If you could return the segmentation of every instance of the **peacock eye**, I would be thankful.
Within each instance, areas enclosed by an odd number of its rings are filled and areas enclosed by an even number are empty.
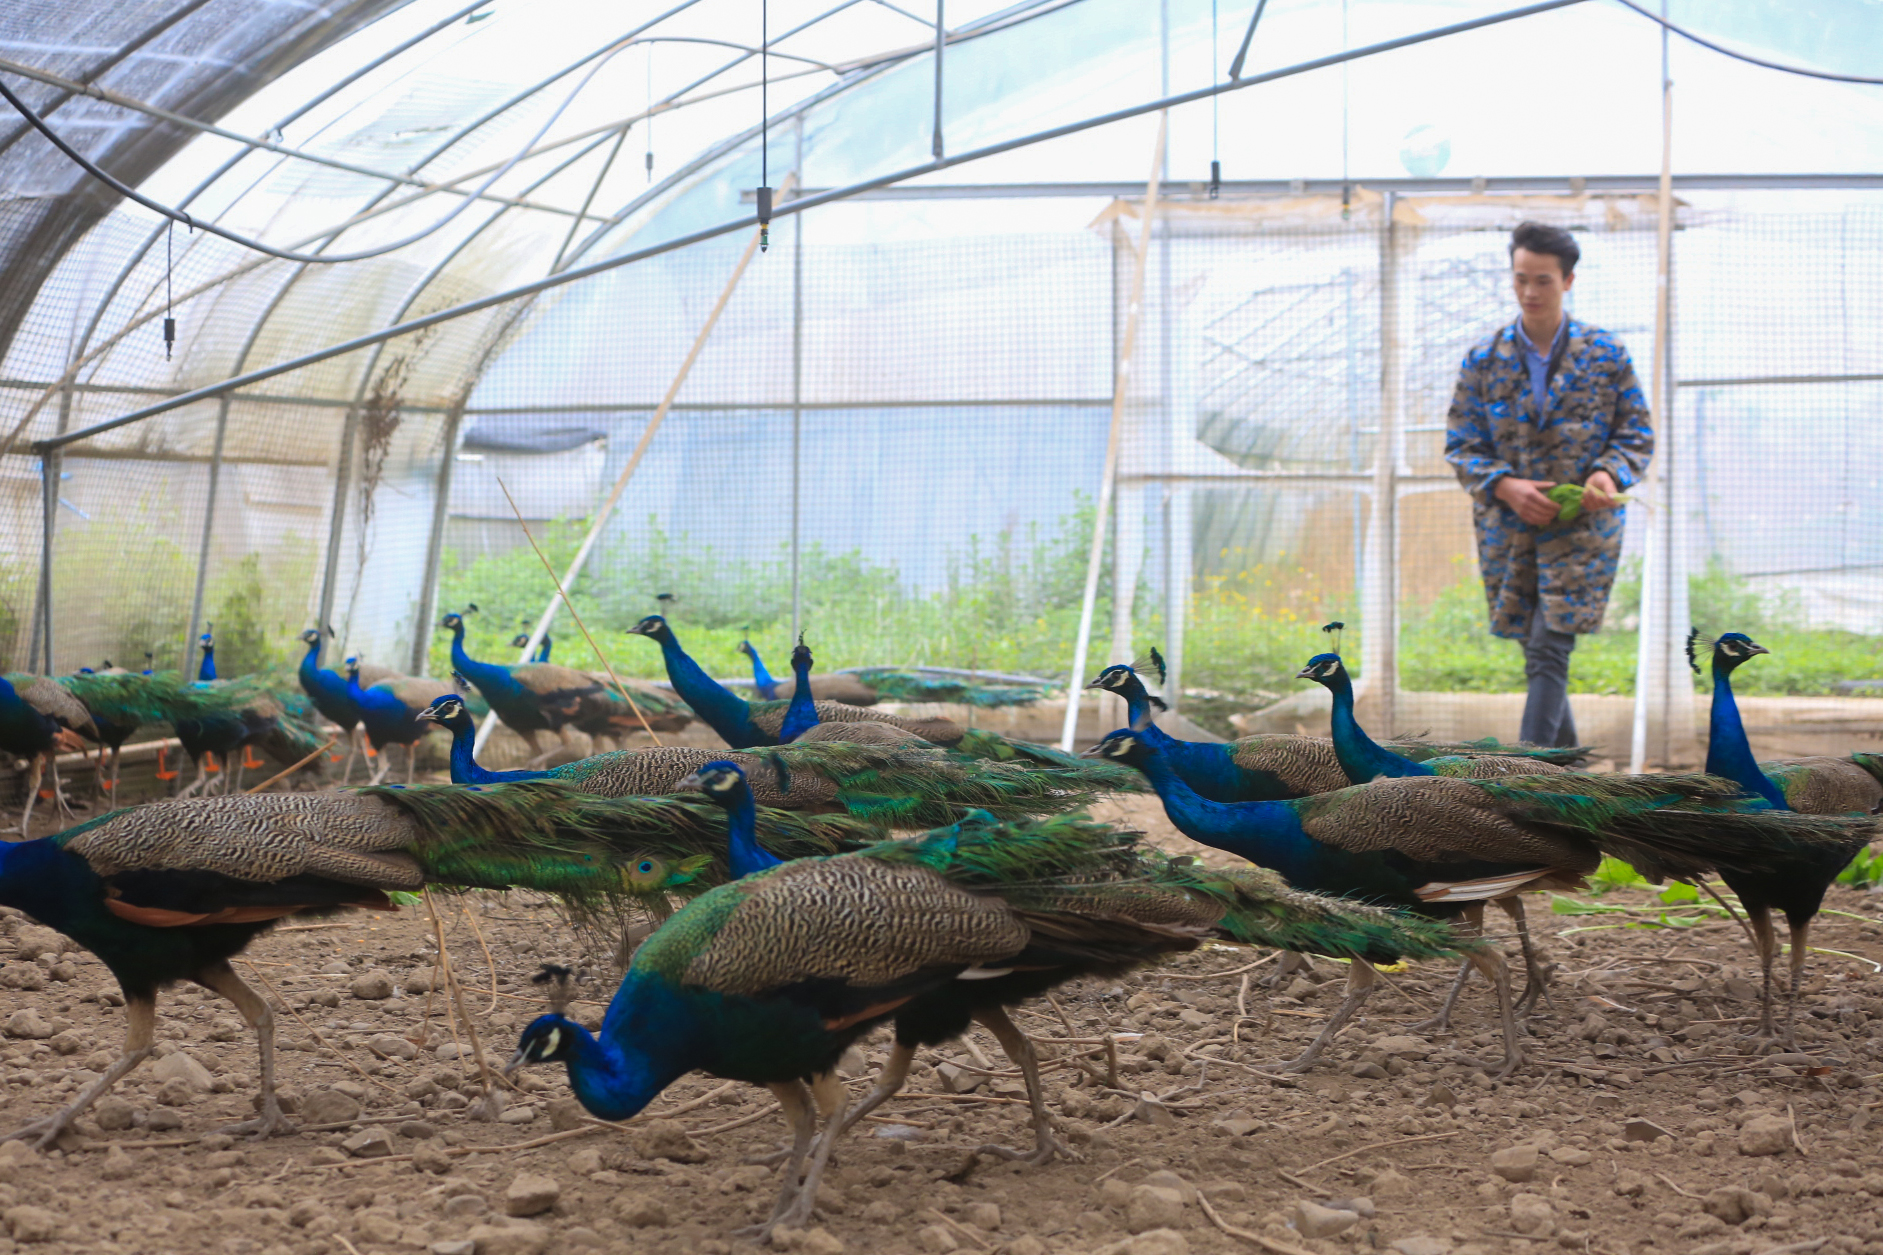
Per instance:
[[[651,861],[643,860],[637,866],[637,872],[644,875],[651,874],[654,870],[654,865]]]

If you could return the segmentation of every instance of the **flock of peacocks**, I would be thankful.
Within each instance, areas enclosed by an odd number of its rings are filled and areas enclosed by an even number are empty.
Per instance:
[[[774,682],[752,646],[753,700],[707,675],[659,615],[632,629],[660,646],[670,685],[630,684],[549,661],[549,641],[529,661],[506,666],[469,657],[462,614],[448,614],[456,684],[380,672],[348,658],[345,677],[319,667],[323,634],[309,630],[296,690],[261,677],[219,680],[208,634],[198,677],[118,671],[0,680],[0,747],[39,765],[86,739],[115,752],[141,724],[169,722],[198,771],[174,799],[111,812],[46,838],[0,845],[0,900],[90,948],[122,984],[128,1029],[121,1057],[61,1111],[12,1134],[45,1145],[154,1050],[158,989],[191,980],[230,1000],[259,1038],[258,1137],[287,1127],[276,1092],[272,1012],[228,962],[281,918],[345,908],[395,909],[391,893],[523,888],[553,897],[576,925],[617,938],[624,976],[597,1033],[568,1017],[568,973],[546,967],[541,978],[551,1009],[526,1027],[510,1067],[561,1062],[580,1103],[601,1119],[626,1119],[692,1070],[764,1086],[777,1095],[793,1131],[779,1197],[763,1230],[808,1222],[836,1141],[902,1085],[919,1052],[985,1026],[1026,1080],[1034,1146],[979,1150],[1036,1163],[1064,1154],[1041,1088],[1039,1056],[1008,1010],[1085,975],[1113,976],[1214,940],[1346,961],[1348,995],[1307,1051],[1275,1069],[1309,1069],[1374,989],[1377,966],[1430,958],[1463,963],[1435,1028],[1443,1028],[1472,970],[1497,991],[1505,1073],[1523,1063],[1521,1018],[1547,997],[1548,974],[1524,926],[1521,893],[1581,886],[1603,857],[1622,859],[1653,881],[1722,875],[1750,916],[1767,977],[1761,1037],[1774,1038],[1772,909],[1788,917],[1794,1006],[1809,928],[1829,882],[1879,827],[1883,757],[1755,762],[1731,695],[1732,669],[1765,650],[1738,633],[1714,642],[1712,729],[1706,773],[1636,776],[1578,771],[1582,750],[1371,739],[1356,721],[1353,688],[1338,653],[1313,657],[1300,675],[1333,691],[1331,738],[1269,735],[1210,745],[1171,738],[1137,667],[1110,666],[1091,684],[1123,698],[1130,720],[1080,757],[938,719],[908,719],[870,708],[881,699],[1031,701],[1038,690],[881,670],[813,677],[811,649],[798,642],[789,683]],[[242,794],[238,779],[252,747],[285,764],[307,762],[358,730],[381,763],[361,789]],[[1214,870],[1081,812],[1099,794],[1149,787],[1183,835],[1246,861]],[[611,749],[550,769],[557,741],[671,729],[697,718],[729,747]],[[881,1025],[895,1045],[871,1094],[853,1105],[834,1077],[844,1051]],[[537,756],[521,770],[485,770],[475,757],[482,708],[530,741]],[[1486,902],[1511,914],[1523,949],[1527,988],[1515,997],[1502,954],[1479,936]],[[450,784],[411,785],[416,743],[435,726],[450,733]],[[391,745],[406,747],[408,785],[384,785]]]

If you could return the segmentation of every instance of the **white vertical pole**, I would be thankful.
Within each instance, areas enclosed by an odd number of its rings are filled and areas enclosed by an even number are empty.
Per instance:
[[[1146,195],[1142,227],[1136,247],[1130,298],[1115,370],[1111,420],[1082,601],[1081,613],[1067,695],[1067,704],[1060,742],[1061,751],[1070,752],[1074,746],[1080,695],[1084,685],[1106,531],[1116,485],[1122,425],[1132,357],[1141,318],[1146,266],[1160,187],[1168,124],[1168,111],[1159,112],[1160,121]]]
[[[1377,695],[1377,708],[1371,719],[1389,735],[1397,733],[1397,513],[1397,474],[1402,456],[1401,435],[1403,398],[1401,244],[1395,222],[1396,194],[1385,193],[1380,241],[1380,340],[1379,423],[1363,571],[1362,604],[1362,696]]]
[[[1672,554],[1671,477],[1665,464],[1670,454],[1671,425],[1666,384],[1669,342],[1669,281],[1672,219],[1671,156],[1672,85],[1669,64],[1669,36],[1664,20],[1661,27],[1663,152],[1659,183],[1653,374],[1650,383],[1651,421],[1659,448],[1646,477],[1644,501],[1650,508],[1644,552],[1634,714],[1631,741],[1630,772],[1640,773],[1649,761],[1650,708],[1660,710],[1659,760],[1666,761],[1670,739],[1667,716],[1670,660],[1668,642],[1680,633],[1671,619]]]

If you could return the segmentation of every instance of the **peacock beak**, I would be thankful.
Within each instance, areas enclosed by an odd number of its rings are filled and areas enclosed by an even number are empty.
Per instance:
[[[1754,642],[1747,642],[1745,647],[1749,655],[1759,654],[1760,655],[1769,655],[1771,651],[1767,648]]]
[[[439,715],[432,709],[428,707],[414,713],[413,717],[415,721],[437,722],[441,721]]]
[[[513,1074],[528,1063],[527,1052],[523,1049],[518,1049],[509,1062],[502,1070],[502,1074],[506,1077]]]
[[[676,790],[703,790],[703,783],[700,773],[696,771],[688,775],[677,783]]]
[[[1316,678],[1313,666],[1307,666],[1297,673],[1296,679],[1311,680]]]

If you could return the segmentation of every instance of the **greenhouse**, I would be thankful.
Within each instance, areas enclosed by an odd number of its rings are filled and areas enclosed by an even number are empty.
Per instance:
[[[1508,317],[1508,232],[1525,219],[1569,228],[1585,255],[1570,308],[1626,343],[1653,408],[1657,453],[1629,511],[1622,570],[1606,621],[1577,654],[1574,690],[1630,705],[1635,760],[1675,758],[1664,729],[1692,722],[1682,643],[1688,631],[1755,630],[1779,655],[1750,691],[1847,696],[1878,675],[1883,617],[1883,298],[1869,281],[1883,238],[1883,95],[1866,75],[1883,37],[1864,3],[1820,4],[1809,23],[1759,2],[1653,5],[1604,0],[1505,7],[1473,0],[1036,0],[1018,5],[687,1],[664,8],[586,3],[178,0],[112,6],[31,0],[0,18],[0,77],[45,129],[13,110],[0,144],[0,410],[6,430],[2,641],[13,669],[188,665],[207,625],[238,670],[291,661],[302,628],[331,624],[340,649],[418,676],[449,671],[439,615],[475,602],[470,634],[489,654],[560,609],[525,529],[559,571],[596,642],[624,674],[660,676],[657,653],[621,633],[663,605],[714,674],[740,674],[736,642],[811,640],[824,667],[929,666],[1068,680],[1158,647],[1169,666],[1166,701],[1218,731],[1285,699],[1327,620],[1346,622],[1364,699],[1395,729],[1443,724],[1451,694],[1522,690],[1521,652],[1488,634],[1467,497],[1442,453],[1454,379],[1465,350]],[[589,648],[562,618],[545,626],[568,657]]]

